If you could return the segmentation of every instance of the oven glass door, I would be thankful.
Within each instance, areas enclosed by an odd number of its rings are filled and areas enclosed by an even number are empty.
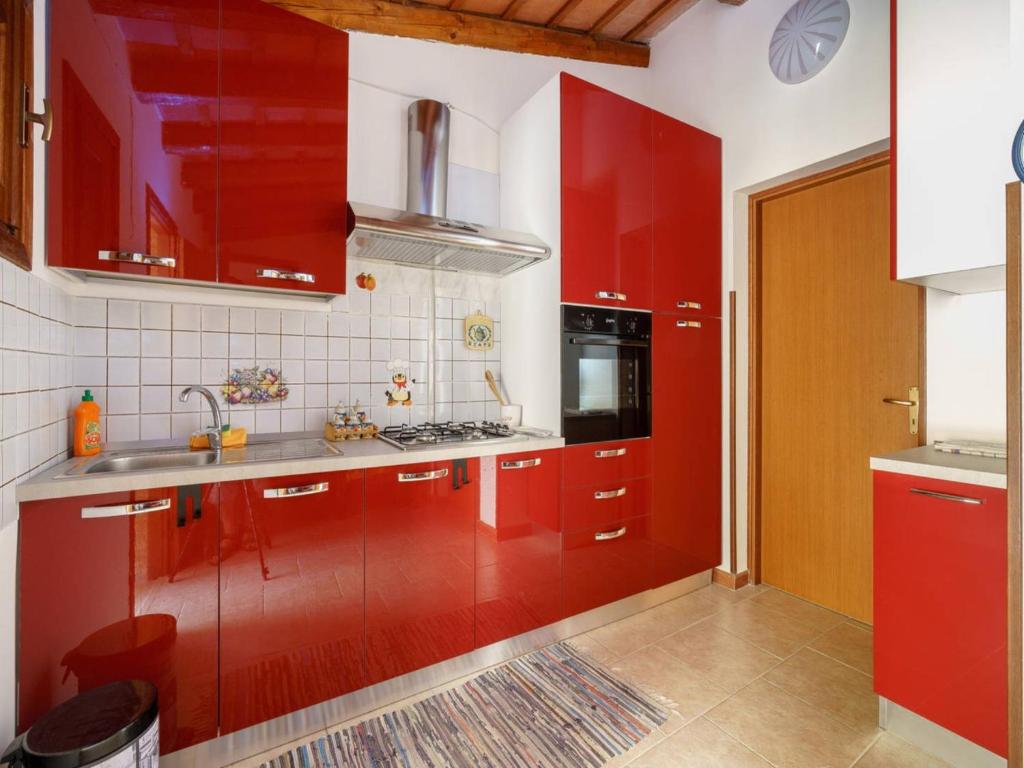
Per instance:
[[[566,332],[563,336],[562,372],[563,384],[562,413],[563,434],[568,444],[614,440],[650,436],[650,347],[648,341]]]

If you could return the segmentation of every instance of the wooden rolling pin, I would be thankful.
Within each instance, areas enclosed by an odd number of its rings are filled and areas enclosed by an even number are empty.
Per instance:
[[[490,370],[485,370],[485,378],[490,389],[500,405],[505,406],[506,404],[498,387],[495,378]]]

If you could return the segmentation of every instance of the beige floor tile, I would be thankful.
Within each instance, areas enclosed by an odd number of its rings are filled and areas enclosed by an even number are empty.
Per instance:
[[[770,768],[770,764],[761,758],[706,719],[702,717],[693,721],[680,731],[646,752],[630,764],[630,768]]]
[[[719,611],[720,607],[712,600],[704,596],[702,590],[681,597],[625,619],[591,631],[589,635],[617,655],[624,656],[641,647],[654,643],[671,634]]]
[[[811,647],[868,675],[873,675],[873,634],[870,627],[851,620],[834,628],[810,643]]]
[[[714,624],[708,619],[674,634],[659,642],[658,646],[676,657],[680,663],[705,677],[729,692],[734,693],[768,670],[780,663],[781,659]]]
[[[224,768],[259,768],[262,764],[280,756],[292,749],[300,746],[308,744],[323,736],[327,736],[327,731],[319,732],[313,734],[259,754],[233,763],[227,764]]]
[[[948,768],[948,764],[932,756],[916,747],[889,733],[883,733],[875,743],[855,765],[856,768]]]
[[[767,588],[762,585],[747,585],[737,590],[733,590],[716,584],[713,584],[703,589],[699,593],[714,600],[719,604],[723,606],[734,604],[749,599]]]
[[[844,664],[808,648],[804,648],[765,675],[764,679],[793,695],[832,715],[858,731],[875,732],[878,721],[878,700],[870,677]]]
[[[657,730],[632,749],[622,755],[618,756],[603,764],[601,768],[623,768],[630,765],[641,756],[651,749],[655,747],[666,738],[664,734]]]
[[[754,596],[751,600],[755,603],[766,606],[790,618],[823,632],[847,621],[845,616],[795,596],[774,588],[769,588]]]
[[[678,713],[687,722],[727,699],[728,692],[679,663],[674,657],[656,646],[648,646],[620,659],[610,667],[613,671],[652,695],[664,705]]]
[[[619,654],[614,653],[596,639],[589,633],[585,633],[569,639],[567,642],[572,646],[599,664],[608,665],[612,663],[619,658]]]
[[[848,768],[876,736],[858,732],[813,706],[798,699],[760,678],[712,711],[706,717],[731,736],[779,768]]]
[[[821,634],[819,630],[794,619],[760,603],[756,597],[728,608],[710,618],[710,622],[774,655],[785,658]]]

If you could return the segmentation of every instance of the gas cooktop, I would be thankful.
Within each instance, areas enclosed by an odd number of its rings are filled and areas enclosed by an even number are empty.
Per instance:
[[[464,422],[426,423],[413,426],[407,425],[386,427],[378,435],[379,439],[403,450],[413,450],[427,448],[438,445],[466,442],[488,442],[498,440],[509,440],[522,439],[519,435],[503,424],[488,421],[476,422]]]

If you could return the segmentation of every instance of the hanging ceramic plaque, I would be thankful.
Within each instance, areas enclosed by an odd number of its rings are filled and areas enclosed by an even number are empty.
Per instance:
[[[478,351],[485,351],[493,349],[494,344],[493,319],[480,312],[465,317],[465,344],[468,349]]]

